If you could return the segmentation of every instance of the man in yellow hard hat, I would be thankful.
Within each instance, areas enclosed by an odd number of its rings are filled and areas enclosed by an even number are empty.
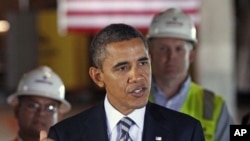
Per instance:
[[[72,108],[69,102],[65,100],[65,87],[62,81],[58,75],[50,68],[46,66],[41,66],[23,75],[20,81],[17,89],[15,93],[11,95],[7,98],[7,102],[14,108],[14,113],[18,123],[19,129],[18,133],[16,137],[13,141],[39,141],[39,134],[40,130],[48,131],[50,127],[56,123],[62,118],[62,114],[67,112]]]
[[[193,82],[189,73],[189,66],[194,59],[195,53],[194,47],[197,42],[196,35],[196,28],[190,17],[185,14],[180,10],[175,8],[170,8],[155,15],[150,25],[147,37],[149,45],[149,49],[152,61],[152,86],[151,90],[150,101],[154,102],[165,107],[191,115],[202,122],[203,130],[205,135],[206,141],[229,141],[229,126],[232,121],[231,117],[228,112],[225,102],[222,97],[212,92],[205,89],[201,86]]]

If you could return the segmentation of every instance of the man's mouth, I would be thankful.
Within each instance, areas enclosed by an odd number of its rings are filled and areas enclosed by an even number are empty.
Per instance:
[[[131,91],[130,94],[132,94],[134,96],[139,97],[143,95],[144,95],[145,92],[147,88],[145,87],[139,87],[141,88],[137,88]]]
[[[137,89],[132,92],[134,93],[139,93],[144,89],[141,88],[139,89]]]

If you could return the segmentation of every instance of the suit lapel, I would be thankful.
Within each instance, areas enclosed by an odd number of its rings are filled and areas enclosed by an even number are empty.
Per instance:
[[[157,137],[162,139],[162,141],[170,141],[174,140],[172,138],[171,131],[166,124],[167,123],[163,124],[163,121],[166,120],[157,109],[155,109],[152,105],[151,107],[151,103],[147,104],[145,115],[144,124],[143,137],[143,141],[155,141]]]
[[[88,117],[84,122],[84,129],[83,133],[82,140],[95,141],[108,141],[107,129],[106,120],[105,112],[104,107],[104,103],[102,102],[99,104],[94,108],[90,112]],[[87,132],[84,131],[88,130],[87,131]]]
[[[162,138],[162,141],[174,141],[171,129],[167,128],[171,126],[167,126],[165,121],[166,119],[158,109],[150,103],[148,103],[146,107],[145,117],[144,122],[144,126],[142,140],[145,141],[155,141],[157,137]],[[85,121],[84,119],[83,125],[83,129],[82,140],[95,141],[109,141],[108,138],[107,131],[106,116],[104,108],[104,103],[102,102],[94,108],[88,113],[89,115]],[[89,132],[84,132],[87,130]],[[167,124],[171,124],[172,123],[167,123]]]

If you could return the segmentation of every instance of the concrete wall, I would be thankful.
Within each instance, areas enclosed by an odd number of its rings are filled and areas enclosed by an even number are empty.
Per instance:
[[[219,0],[221,1],[213,0],[207,1],[202,1],[201,14],[202,20],[201,18],[200,37],[200,43],[198,53],[198,65],[199,75],[200,81],[199,79],[200,84],[209,89],[212,90],[220,95],[226,100],[229,111],[232,115],[235,120],[237,120],[236,101],[236,92],[235,69],[235,43],[234,11],[233,5],[231,0]]]
[[[19,80],[23,74],[36,66],[37,66],[37,47],[38,35],[36,29],[36,17],[34,13],[28,12],[23,12],[19,13],[8,13],[7,18],[10,23],[11,28],[7,34],[6,39],[6,50],[5,54],[6,66],[5,64],[6,70],[6,86],[8,90],[14,90],[18,84]]]

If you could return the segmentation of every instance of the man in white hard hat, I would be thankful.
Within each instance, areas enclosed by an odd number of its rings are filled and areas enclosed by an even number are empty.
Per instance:
[[[50,127],[56,123],[61,119],[63,114],[69,111],[71,107],[70,103],[65,100],[65,87],[62,81],[58,75],[50,68],[46,66],[41,66],[23,75],[20,81],[16,92],[7,98],[7,103],[13,106],[15,115],[19,126],[18,136],[12,141],[39,141],[39,132],[42,130],[48,131]]]
[[[96,105],[78,114],[60,122],[50,128],[50,130],[47,137],[46,132],[41,132],[41,136],[40,141],[133,141],[189,141],[204,141],[204,136],[200,122],[196,119],[185,114],[174,111],[152,103],[148,102],[148,97],[150,92],[151,82],[151,65],[147,42],[143,34],[133,27],[126,24],[116,23],[118,24],[110,24],[98,32],[91,42],[90,53],[93,63],[93,64],[89,69],[89,75],[97,86],[105,89],[106,95],[102,101]]]
[[[194,59],[195,52],[194,47],[197,42],[196,35],[196,28],[190,17],[189,17],[180,10],[175,8],[171,8],[155,15],[150,25],[147,37],[149,45],[149,50],[152,58],[152,70],[153,78],[150,99],[151,101],[168,108],[188,114],[198,119],[202,124],[206,140],[207,141],[229,141],[229,126],[232,122],[232,119],[228,112],[225,102],[223,98],[205,89],[192,81],[189,72],[188,73],[190,64]]]

